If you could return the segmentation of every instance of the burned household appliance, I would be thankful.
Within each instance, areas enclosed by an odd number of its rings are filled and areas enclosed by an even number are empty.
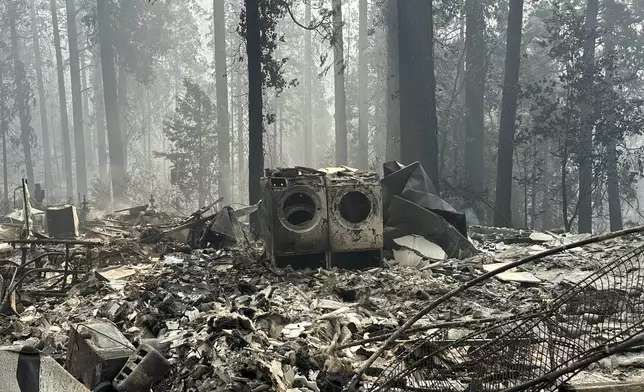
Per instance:
[[[308,267],[313,268],[326,267],[326,253],[329,248],[329,243],[327,209],[327,199],[325,185],[324,173],[296,168],[290,169],[266,170],[266,177],[262,178],[262,188],[263,196],[260,210],[262,229],[266,247],[267,256],[279,266],[291,265],[295,267]]]
[[[73,238],[79,236],[79,221],[75,206],[69,205],[65,205],[61,206],[50,206],[46,208],[45,213],[46,225],[48,233],[52,238]]]
[[[107,320],[97,319],[73,325],[70,330],[66,366],[70,373],[89,388],[93,388],[103,381],[112,381],[119,373],[135,350],[134,346],[123,336],[115,324]]]
[[[378,175],[372,172],[343,168],[328,169],[325,177],[327,196],[329,224],[329,266],[347,269],[377,267],[381,265],[382,259],[383,235],[383,215],[381,189]]]

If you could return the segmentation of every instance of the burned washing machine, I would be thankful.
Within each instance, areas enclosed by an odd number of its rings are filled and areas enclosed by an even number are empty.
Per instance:
[[[324,268],[327,264],[327,252],[329,248],[328,221],[327,216],[328,212],[324,173],[296,169],[287,169],[267,170],[266,175],[262,180],[262,203],[260,204],[261,228],[265,243],[267,256],[280,268],[290,264],[293,268]]]
[[[382,262],[383,232],[383,214],[381,188],[378,175],[372,172],[360,171],[343,167],[333,170],[328,170],[325,178],[327,195],[329,226],[329,267],[352,269],[368,268],[381,266]]]

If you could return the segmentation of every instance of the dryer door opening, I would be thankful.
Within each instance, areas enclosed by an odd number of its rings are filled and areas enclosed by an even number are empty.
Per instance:
[[[289,225],[299,229],[306,228],[312,224],[316,215],[316,205],[313,199],[307,194],[300,192],[295,192],[287,197],[282,204],[282,215]]]
[[[343,195],[339,203],[339,212],[343,219],[353,224],[357,224],[366,220],[372,212],[372,204],[368,197],[364,193],[357,191],[352,191]]]

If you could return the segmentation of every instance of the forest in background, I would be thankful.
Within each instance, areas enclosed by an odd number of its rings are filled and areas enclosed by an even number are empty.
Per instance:
[[[45,187],[49,204],[85,196],[100,210],[145,202],[153,195],[161,209],[184,214],[224,196],[225,204],[245,204],[258,201],[258,179],[264,167],[348,165],[378,171],[385,160],[420,161],[446,200],[467,213],[470,223],[545,229],[563,228],[585,232],[612,230],[643,221],[638,188],[644,168],[642,151],[644,52],[644,2],[622,0],[545,0],[541,1],[411,0],[182,0],[17,0],[0,2],[0,133],[2,137],[3,202],[6,209],[22,176]]]

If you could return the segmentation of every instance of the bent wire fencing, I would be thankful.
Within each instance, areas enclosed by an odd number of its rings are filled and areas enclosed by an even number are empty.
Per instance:
[[[553,300],[528,313],[500,321],[483,324],[467,335],[459,338],[452,338],[447,327],[428,330],[419,340],[400,347],[393,362],[372,382],[366,385],[369,391],[420,391],[424,392],[453,391],[528,391],[555,390],[587,365],[600,359],[625,350],[644,341],[644,275],[640,272],[644,259],[644,247],[623,255],[601,267],[579,283],[569,288]]]

